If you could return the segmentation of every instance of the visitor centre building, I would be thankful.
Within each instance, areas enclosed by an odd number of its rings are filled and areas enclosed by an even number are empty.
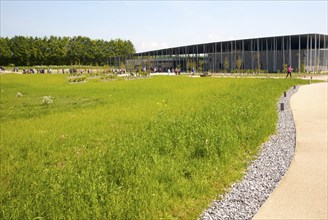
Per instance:
[[[179,68],[183,72],[191,72],[192,68],[201,72],[213,72],[211,73],[221,72],[242,71],[249,70],[253,71],[260,70],[268,72],[281,72],[287,65],[291,65],[295,72],[307,72],[316,73],[328,71],[328,35],[320,34],[302,34],[295,35],[268,37],[226,41],[183,46],[156,50],[132,54],[127,57],[113,58],[115,66],[119,65],[123,62],[127,69],[139,67],[148,69],[165,72],[169,69],[174,69]]]

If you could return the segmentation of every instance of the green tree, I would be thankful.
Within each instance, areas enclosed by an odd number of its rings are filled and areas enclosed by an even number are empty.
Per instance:
[[[14,63],[16,65],[30,65],[30,61],[31,53],[28,38],[21,36],[16,36],[10,39],[10,47],[12,54],[12,63]]]
[[[85,64],[83,63],[86,59],[87,55],[87,51],[84,45],[88,43],[88,40],[84,37],[79,36],[77,37],[70,38],[67,44],[67,56],[71,64],[79,65],[81,64]]]
[[[103,40],[93,40],[92,43],[92,48],[94,55],[94,59],[93,57],[92,63],[98,65],[103,65],[107,64],[106,49],[106,42]]]
[[[0,65],[6,65],[10,64],[12,56],[12,53],[10,47],[10,42],[9,38],[0,38]]]
[[[61,38],[61,37],[54,36],[50,36],[50,38],[48,39],[46,39],[45,58],[47,64],[58,65],[69,64],[69,62],[67,62],[67,49],[66,45],[68,41],[68,38],[66,37]]]
[[[36,38],[28,37],[27,39],[29,46],[29,50],[30,56],[28,61],[29,65],[37,65],[41,63],[41,65],[43,60],[44,62],[44,57],[43,48],[45,43],[40,38]]]
[[[131,41],[118,39],[109,41],[99,40],[91,40],[90,38],[81,36],[69,37],[64,37],[50,36],[50,38],[45,37],[41,38],[33,37],[16,36],[10,39],[8,38],[0,38],[0,64],[5,65],[11,63],[18,65],[54,65],[81,64],[85,65],[90,64],[96,64],[100,65],[107,64],[109,58],[116,57],[120,57],[121,60],[125,61],[128,55],[135,53],[135,48]]]

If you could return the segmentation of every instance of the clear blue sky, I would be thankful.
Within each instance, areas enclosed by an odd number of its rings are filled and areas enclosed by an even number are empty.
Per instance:
[[[328,0],[318,1],[239,1],[85,1],[58,1],[1,0],[1,24],[0,33],[1,37],[12,37],[16,35],[39,37],[55,35],[56,36],[86,36],[92,39],[102,39],[107,40],[119,38],[127,40],[131,40],[138,52],[163,48],[210,42],[259,37],[311,33],[328,34],[328,28]]]

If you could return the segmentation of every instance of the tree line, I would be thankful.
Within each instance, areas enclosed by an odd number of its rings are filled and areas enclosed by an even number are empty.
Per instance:
[[[7,38],[0,37],[0,65],[6,66],[10,65],[21,66],[46,65],[102,65],[109,64],[111,57],[125,57],[131,54],[135,53],[135,48],[131,41],[127,40],[117,39],[108,41],[102,40],[93,40],[87,37],[80,36],[68,37],[61,37],[53,36],[40,38],[36,37],[15,36],[11,38],[5,37]]]

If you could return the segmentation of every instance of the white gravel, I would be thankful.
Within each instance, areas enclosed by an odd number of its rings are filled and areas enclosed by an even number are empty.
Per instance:
[[[239,182],[232,185],[228,193],[222,196],[212,203],[208,209],[201,215],[200,219],[204,220],[225,219],[251,219],[257,212],[261,206],[273,191],[288,169],[295,152],[296,140],[296,131],[292,113],[290,109],[290,96],[297,92],[298,87],[292,87],[288,92],[287,90],[285,98],[283,93],[277,104],[277,110],[279,114],[277,125],[277,133],[271,136],[268,142],[264,143],[261,147],[262,148],[258,156],[251,164],[248,168],[243,179]],[[284,110],[280,111],[280,103],[284,103]]]

